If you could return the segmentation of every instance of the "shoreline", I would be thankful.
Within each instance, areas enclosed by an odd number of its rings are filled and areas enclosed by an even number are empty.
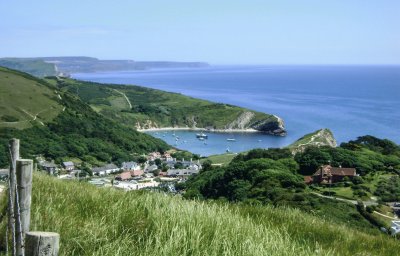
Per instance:
[[[234,132],[241,133],[262,133],[264,132],[260,131],[250,128],[246,129],[213,129],[199,128],[179,127],[165,127],[161,128],[157,128],[141,129],[137,129],[137,131],[142,132],[149,132],[156,131],[154,132],[163,131],[179,131],[177,130],[186,131],[196,131],[225,133],[236,133]]]

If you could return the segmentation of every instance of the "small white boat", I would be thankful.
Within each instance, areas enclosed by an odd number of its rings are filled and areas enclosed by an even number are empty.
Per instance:
[[[237,140],[233,138],[232,138],[228,138],[227,141],[232,141],[233,142]]]
[[[207,135],[202,132],[197,134],[196,133],[196,138],[201,139],[199,138],[207,139],[208,137],[208,135]]]
[[[258,142],[262,142],[262,140],[258,140]]]

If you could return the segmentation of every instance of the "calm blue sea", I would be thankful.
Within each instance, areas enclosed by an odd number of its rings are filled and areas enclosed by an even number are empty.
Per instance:
[[[331,129],[339,143],[367,134],[390,139],[400,144],[400,66],[212,66],[212,67],[193,69],[168,69],[141,71],[73,74],[74,78],[98,82],[124,84],[134,84],[169,91],[218,102],[233,104],[264,112],[276,114],[284,119],[289,134],[285,137],[275,137],[257,134],[211,134],[207,144],[195,139],[193,133],[181,131],[175,133],[182,138],[178,140],[178,147],[197,153],[205,155],[225,152],[227,148],[234,152],[246,150],[257,147],[281,147],[289,144],[305,134],[326,127]],[[171,132],[167,134],[152,134],[161,138],[174,145],[176,141]],[[236,137],[236,142],[227,142],[226,138]]]

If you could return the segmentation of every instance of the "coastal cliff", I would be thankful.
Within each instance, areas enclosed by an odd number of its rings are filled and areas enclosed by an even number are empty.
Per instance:
[[[55,84],[62,90],[76,95],[85,102],[89,104],[95,111],[104,116],[125,125],[139,130],[160,129],[194,129],[215,131],[246,132],[262,132],[273,135],[282,136],[286,135],[286,131],[284,126],[284,122],[280,117],[271,114],[263,113],[240,107],[228,104],[212,102],[182,95],[178,93],[172,93],[144,87],[132,85],[125,85],[105,84],[81,81],[67,78],[46,78],[49,82]]]
[[[212,126],[202,127],[196,125],[198,124],[194,121],[197,117],[192,116],[186,125],[174,126],[161,126],[157,123],[151,120],[146,120],[142,122],[136,122],[135,128],[142,131],[151,130],[167,130],[171,129],[188,130],[198,130],[220,132],[261,132],[266,133],[272,135],[281,136],[285,136],[286,132],[283,121],[282,119],[275,115],[269,116],[264,119],[255,119],[256,115],[255,112],[245,111],[235,120],[228,124],[223,127],[216,127]]]
[[[316,131],[312,133],[306,135],[302,137],[287,147],[291,149],[291,150],[293,154],[300,152],[302,152],[308,147],[312,146],[316,146],[318,147],[323,146],[336,147],[337,143],[332,133],[329,129],[325,128]]]

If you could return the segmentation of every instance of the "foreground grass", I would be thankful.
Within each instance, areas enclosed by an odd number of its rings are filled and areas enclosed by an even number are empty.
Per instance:
[[[31,230],[55,231],[61,233],[61,255],[395,255],[400,249],[399,242],[383,235],[371,235],[328,223],[319,218],[291,209],[267,207],[254,207],[191,201],[186,201],[179,198],[156,193],[144,192],[125,192],[108,189],[99,189],[88,184],[73,182],[58,181],[50,177],[34,174]]]

